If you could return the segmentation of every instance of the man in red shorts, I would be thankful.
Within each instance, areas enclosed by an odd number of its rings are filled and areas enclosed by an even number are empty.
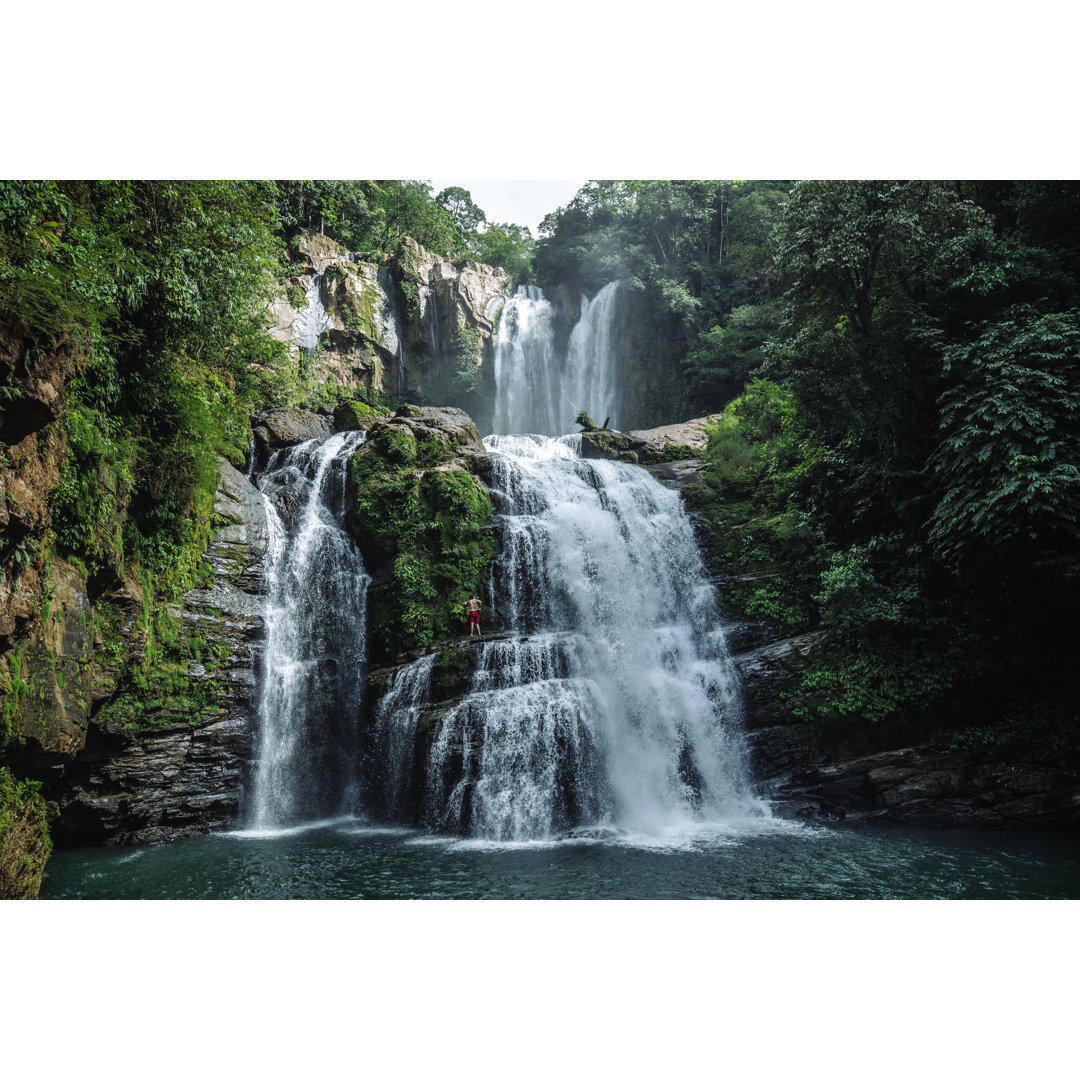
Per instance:
[[[482,602],[474,596],[467,601],[468,616],[470,628],[470,639],[473,635],[473,630],[475,627],[476,636],[481,637],[479,621],[480,610],[482,606]]]

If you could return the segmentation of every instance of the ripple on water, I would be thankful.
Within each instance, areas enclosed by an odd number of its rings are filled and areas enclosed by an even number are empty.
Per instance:
[[[772,819],[702,824],[651,835],[601,826],[545,841],[493,842],[386,827],[357,819],[335,820],[265,835],[237,831],[133,850],[110,848],[57,851],[50,860],[41,898],[112,899],[332,898],[337,899],[689,899],[949,899],[1080,899],[1080,841],[1076,837],[996,834],[858,826],[837,827]]]

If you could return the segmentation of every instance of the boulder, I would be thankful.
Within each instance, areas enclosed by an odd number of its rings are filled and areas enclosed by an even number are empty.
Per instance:
[[[316,438],[324,438],[333,433],[333,424],[330,418],[305,410],[283,407],[266,411],[251,418],[257,459],[263,461],[274,451]]]
[[[459,454],[479,454],[486,458],[487,453],[478,429],[469,415],[461,409],[448,407],[423,407],[406,404],[398,409],[390,423],[403,425],[412,430],[419,443],[432,442],[439,444],[441,453],[448,455]]]
[[[715,415],[655,428],[622,432],[608,427],[582,431],[582,456],[655,466],[672,464],[678,461],[693,461],[692,465],[670,470],[661,479],[674,481],[673,486],[680,487],[696,479],[695,474],[703,467],[698,458],[708,444],[707,426],[716,423],[720,417]]]
[[[333,412],[333,419],[337,431],[367,430],[376,419],[387,415],[389,410],[373,407],[362,401],[349,401],[338,405]]]
[[[718,423],[720,415],[711,415],[657,428],[627,431],[626,436],[637,451],[643,464],[699,456],[705,449],[708,442],[706,427]]]
[[[584,458],[622,461],[633,464],[640,463],[637,446],[624,434],[613,429],[594,429],[581,431],[581,454]]]

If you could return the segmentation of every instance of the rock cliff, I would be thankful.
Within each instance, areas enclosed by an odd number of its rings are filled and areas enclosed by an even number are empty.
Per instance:
[[[378,403],[393,394],[423,403],[445,403],[490,409],[494,327],[511,283],[505,271],[468,260],[446,260],[408,239],[395,259],[380,264],[354,254],[324,236],[300,234],[289,249],[292,273],[272,307],[273,325],[269,333],[277,340],[305,348],[303,361],[315,386],[322,388],[328,402],[352,395]]]
[[[931,717],[913,735],[911,723],[887,723],[845,731],[820,730],[791,716],[799,701],[799,674],[825,639],[821,631],[780,638],[780,628],[766,623],[745,623],[734,628],[735,663],[743,679],[746,695],[745,714],[753,771],[763,793],[774,800],[781,814],[813,820],[880,820],[907,824],[961,827],[1080,827],[1080,772],[1029,762],[1011,762],[992,752],[975,753],[950,750],[948,740],[934,731]]]
[[[253,668],[262,634],[261,565],[266,548],[265,518],[259,494],[245,477],[222,459],[215,511],[223,525],[204,556],[208,571],[202,587],[190,591],[164,616],[175,623],[175,653],[145,664],[142,687],[132,682],[130,658],[148,647],[147,614],[139,584],[129,581],[91,606],[85,580],[76,569],[56,559],[51,566],[52,601],[47,618],[16,654],[20,689],[18,742],[7,750],[9,762],[43,781],[43,792],[60,807],[53,833],[59,843],[121,843],[160,840],[223,827],[235,817],[251,753]]]

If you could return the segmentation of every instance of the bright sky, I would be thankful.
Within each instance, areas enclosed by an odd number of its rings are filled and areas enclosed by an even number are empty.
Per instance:
[[[534,238],[539,238],[539,225],[544,216],[559,207],[566,205],[586,182],[585,180],[428,180],[435,196],[447,187],[457,186],[469,191],[475,204],[484,211],[489,222],[512,223],[528,226]]]

